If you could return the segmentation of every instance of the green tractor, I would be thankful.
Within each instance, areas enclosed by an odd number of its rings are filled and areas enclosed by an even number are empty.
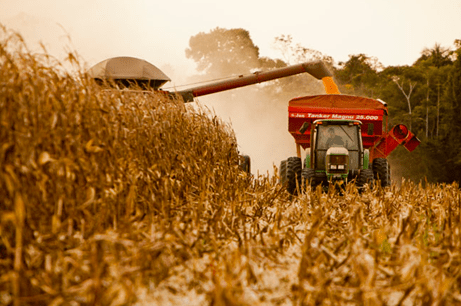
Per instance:
[[[280,177],[281,183],[287,186],[288,192],[294,194],[307,185],[311,185],[314,189],[317,185],[327,186],[331,183],[342,186],[354,179],[358,187],[362,188],[367,184],[373,184],[373,170],[369,167],[370,163],[369,150],[363,148],[361,133],[361,122],[357,120],[327,119],[313,121],[310,134],[312,138],[310,150],[307,151],[303,167],[300,157],[291,157],[286,160],[281,162],[280,171]],[[300,129],[300,133],[304,134],[310,124],[306,122]]]
[[[354,179],[358,187],[363,188],[365,184],[373,184],[373,170],[369,167],[370,163],[370,157],[369,150],[363,148],[361,133],[361,122],[357,120],[346,120],[324,119],[314,121],[311,130],[312,139],[310,151],[307,152],[301,176],[305,183],[309,184],[314,187],[320,184],[326,186],[330,183],[346,184]]]

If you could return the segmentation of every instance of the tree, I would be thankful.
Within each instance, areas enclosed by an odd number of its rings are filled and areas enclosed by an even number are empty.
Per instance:
[[[253,42],[248,31],[240,28],[236,29],[225,29],[217,27],[208,33],[201,32],[190,38],[189,47],[186,51],[186,57],[194,60],[197,64],[197,70],[206,75],[207,79],[216,78],[237,74],[248,73],[255,68],[259,68],[259,49]]]
[[[282,35],[275,38],[275,43],[274,41],[275,48],[279,50],[287,63],[292,64],[300,63],[304,62],[320,60],[326,64],[332,66],[334,62],[332,57],[325,55],[319,51],[305,47],[299,44],[300,43],[295,44],[291,35]]]
[[[271,88],[272,95],[276,96],[280,100],[288,100],[294,97],[299,96],[319,94],[323,94],[325,90],[322,82],[311,76],[307,76],[306,74],[301,74],[292,77],[279,79],[273,82]],[[319,51],[304,47],[298,43],[295,43],[291,35],[282,35],[275,38],[274,42],[275,48],[281,52],[285,63],[291,65],[320,60],[324,62],[328,66],[332,67],[333,63],[332,57],[323,54]]]
[[[438,68],[448,65],[451,65],[452,61],[451,62],[450,56],[454,53],[449,48],[443,47],[440,44],[436,43],[432,49],[428,48],[424,48],[422,52],[421,51],[422,56],[415,62],[416,66],[422,62],[428,62],[429,64]]]
[[[427,135],[419,147],[411,153],[400,147],[389,157],[390,162],[395,165],[393,173],[399,172],[403,176],[417,181],[422,180],[426,177],[429,182],[447,182],[460,181],[461,173],[461,40],[455,40],[455,46],[458,50],[454,52],[437,44],[431,49],[424,49],[419,59],[412,66],[390,66],[383,69],[374,67],[366,55],[361,54],[352,56],[346,63],[340,63],[340,68],[336,70],[336,78],[342,82],[341,90],[354,94],[374,96],[387,102],[390,116],[390,126],[407,122],[412,132],[418,135]]]
[[[452,58],[453,52],[448,48],[442,47],[440,44],[436,43],[432,49],[426,47],[421,53],[421,57],[415,62],[414,66],[420,68],[426,80],[426,109],[428,114],[430,101],[429,97],[432,95],[436,95],[436,106],[436,124],[435,131],[436,137],[439,137],[440,125],[441,91],[443,91],[442,86],[446,84],[448,72],[452,64]],[[428,120],[428,115],[426,119]]]
[[[383,67],[376,58],[369,57],[364,54],[359,54],[357,55],[350,55],[348,62],[340,62],[339,64],[341,68],[335,71],[336,78],[343,86],[342,90],[357,95],[362,95],[372,97],[374,96],[374,91],[378,78],[377,71]]]
[[[412,129],[412,116],[411,99],[411,95],[415,86],[416,86],[416,82],[412,83],[410,79],[409,83],[408,94],[404,89],[404,80],[400,81],[400,78],[397,76],[392,76],[392,81],[397,85],[399,89],[405,97],[407,102],[408,108],[408,112],[410,119],[409,128]]]
[[[452,107],[449,117],[450,127],[449,125],[450,132],[446,138],[446,142],[450,144],[450,151],[453,152],[453,162],[458,168],[457,175],[460,175],[461,171],[461,47],[456,52],[457,58],[454,62],[450,73],[449,74],[448,85],[446,90],[444,96],[448,100]]]

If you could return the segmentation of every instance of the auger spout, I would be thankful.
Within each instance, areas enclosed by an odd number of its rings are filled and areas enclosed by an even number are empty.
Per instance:
[[[237,88],[285,77],[296,75],[302,73],[308,73],[320,80],[324,80],[328,78],[332,80],[333,75],[322,61],[315,61],[279,68],[265,72],[258,72],[244,76],[242,75],[238,77],[205,85],[195,87],[176,92],[181,95],[185,102],[192,102],[195,97],[197,97],[224,91]]]

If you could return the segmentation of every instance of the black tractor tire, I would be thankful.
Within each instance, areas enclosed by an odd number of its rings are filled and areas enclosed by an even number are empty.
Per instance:
[[[382,187],[387,187],[391,185],[390,168],[387,159],[383,158],[375,158],[372,164],[372,168],[375,182],[376,181],[380,181]]]
[[[356,184],[359,189],[363,189],[367,183],[371,188],[373,185],[374,181],[373,170],[371,169],[362,169],[357,177]]]
[[[301,174],[303,182],[303,188],[304,186],[306,191],[307,187],[308,186],[312,186],[310,187],[315,188],[317,184],[316,183],[315,174],[315,170],[311,168],[306,168],[302,169],[302,174]]]
[[[248,174],[252,173],[251,172],[251,160],[250,156],[246,155],[241,155],[239,159],[239,165],[240,169]]]
[[[284,161],[281,161],[279,169],[279,183],[283,185],[286,185],[287,180],[286,173],[287,160],[282,160]]]
[[[286,186],[287,190],[290,194],[295,195],[298,193],[298,189],[302,187],[301,182],[302,184],[302,163],[301,158],[297,157],[291,157],[287,159],[286,168],[286,179],[287,177]]]

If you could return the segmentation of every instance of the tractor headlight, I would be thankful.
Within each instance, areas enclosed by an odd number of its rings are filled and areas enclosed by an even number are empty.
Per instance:
[[[345,169],[345,165],[338,165],[337,168],[339,170],[344,170]]]
[[[330,165],[330,169],[337,169],[337,165]]]

